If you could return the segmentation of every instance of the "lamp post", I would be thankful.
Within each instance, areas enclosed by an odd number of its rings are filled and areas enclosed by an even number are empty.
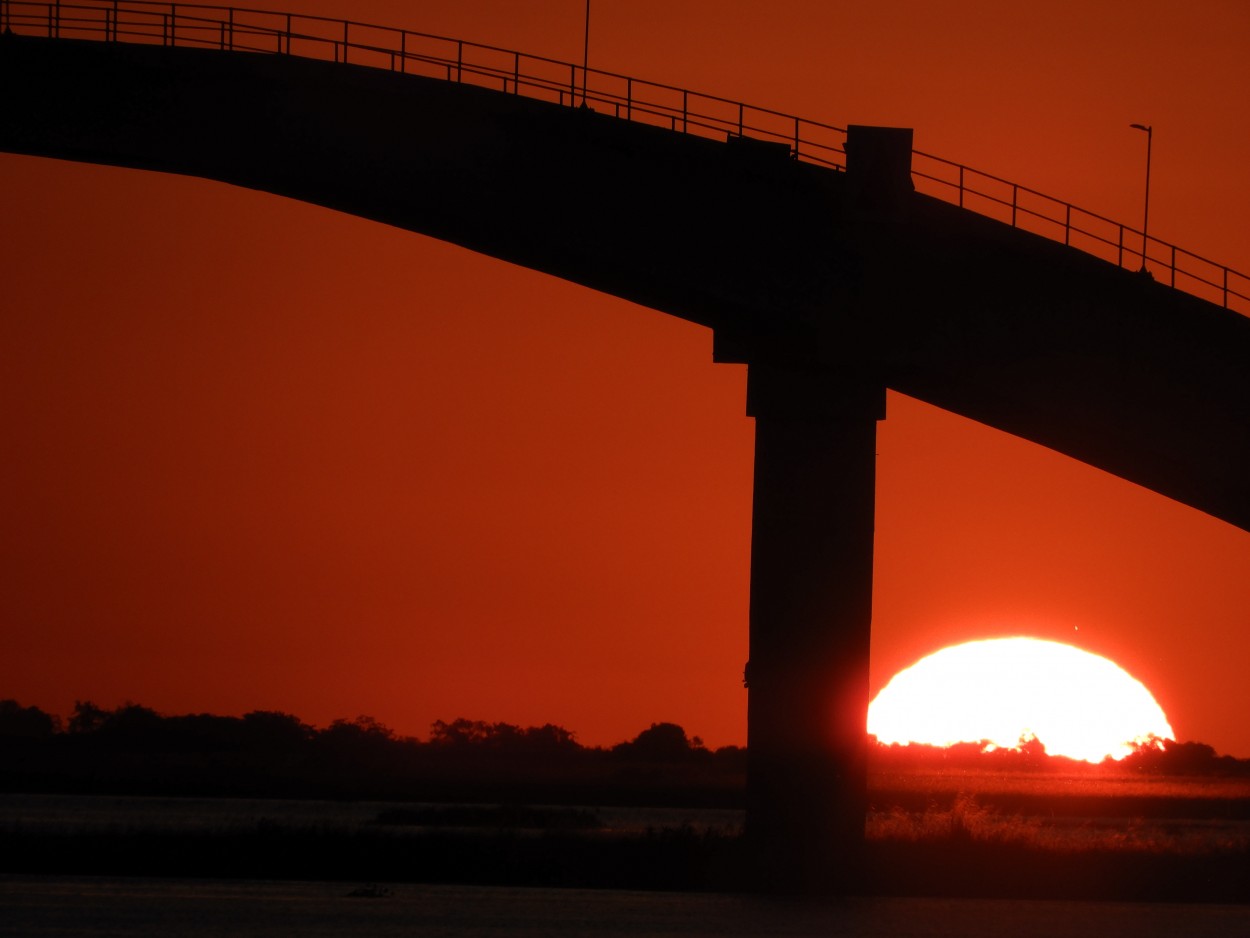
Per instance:
[[[1152,142],[1152,126],[1133,122],[1129,127],[1146,132],[1147,138],[1146,170],[1145,185],[1145,200],[1143,224],[1142,266],[1140,271],[1147,272],[1146,262],[1147,258],[1150,185],[1151,154]]]
[[[590,0],[586,0],[585,4],[584,29],[583,83],[583,97],[582,106],[584,109],[587,105],[587,83],[588,61],[589,31]]]

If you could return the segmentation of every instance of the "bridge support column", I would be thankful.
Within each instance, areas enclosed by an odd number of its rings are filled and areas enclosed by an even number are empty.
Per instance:
[[[748,775],[746,837],[754,866],[754,887],[771,892],[827,893],[853,890],[860,873],[866,803],[866,731],[874,518],[876,421],[884,416],[884,389],[822,372],[801,372],[753,364],[748,371],[748,411],[756,420],[750,611],[750,661],[748,667]]]

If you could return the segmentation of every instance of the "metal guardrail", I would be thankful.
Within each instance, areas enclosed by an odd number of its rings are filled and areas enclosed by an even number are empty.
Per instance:
[[[211,5],[157,2],[150,0],[37,0],[0,0],[0,30],[64,39],[86,39],[298,56],[372,67],[475,85],[570,106],[583,105],[628,120],[721,140],[729,133],[787,144],[805,160],[833,167],[844,167],[845,129],[717,97],[521,52],[436,35],[342,19]]]
[[[1172,287],[1245,314],[1250,314],[1250,276],[1152,236],[1144,237],[1142,231],[1013,182],[921,151],[913,151],[913,177],[918,190],[1078,249],[1120,266],[1148,272]]]
[[[794,159],[844,170],[846,129],[726,99],[511,50],[436,35],[342,19],[222,6],[131,0],[0,0],[0,31],[60,38],[218,49],[222,51],[289,55],[359,65],[475,85],[568,106],[585,106],[627,120],[715,139],[741,135],[788,145]],[[1124,267],[1145,269],[1171,286],[1250,315],[1250,277],[1108,218],[996,176],[915,150],[912,175],[918,191],[1063,243]]]

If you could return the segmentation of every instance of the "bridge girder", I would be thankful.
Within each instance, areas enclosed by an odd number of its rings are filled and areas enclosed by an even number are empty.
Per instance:
[[[914,193],[889,219],[858,210],[845,174],[797,162],[747,141],[719,142],[479,88],[359,67],[281,56],[5,36],[0,44],[0,73],[9,89],[0,150],[199,176],[319,204],[424,234],[600,290],[715,329],[718,360],[775,360],[857,375],[1087,462],[1249,531],[1250,522],[1250,319],[1057,243]]]

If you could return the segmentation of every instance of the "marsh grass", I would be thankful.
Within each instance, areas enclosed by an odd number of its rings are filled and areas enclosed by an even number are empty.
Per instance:
[[[1040,851],[1059,852],[1124,852],[1185,855],[1250,854],[1250,824],[1239,821],[1185,818],[1117,818],[1045,816],[1003,812],[982,802],[975,793],[959,792],[949,806],[933,805],[917,811],[897,806],[868,813],[865,835],[869,841],[905,842],[1009,844]]]
[[[866,824],[868,879],[878,894],[1088,899],[1092,900],[1250,902],[1250,805],[1244,780],[1072,777],[954,773],[877,779]]]
[[[739,810],[421,804],[414,803],[4,795],[0,797],[0,873],[165,876],[606,887],[650,889],[738,889],[748,866]],[[870,792],[864,888],[880,894],[1009,896],[1250,901],[1250,801],[1243,790],[1201,780],[1094,784],[1087,780],[952,775],[879,781]]]
[[[1160,802],[1185,803],[1205,801],[1211,803],[1250,800],[1250,777],[1177,777],[1123,774],[1103,771],[1100,766],[1090,766],[1087,771],[1072,774],[1014,772],[1010,773],[969,770],[938,772],[906,772],[874,773],[870,778],[870,792],[895,796],[906,793],[931,797],[950,797],[957,794],[1000,797],[1009,795],[1040,798],[1077,797],[1127,799],[1149,798]]]

